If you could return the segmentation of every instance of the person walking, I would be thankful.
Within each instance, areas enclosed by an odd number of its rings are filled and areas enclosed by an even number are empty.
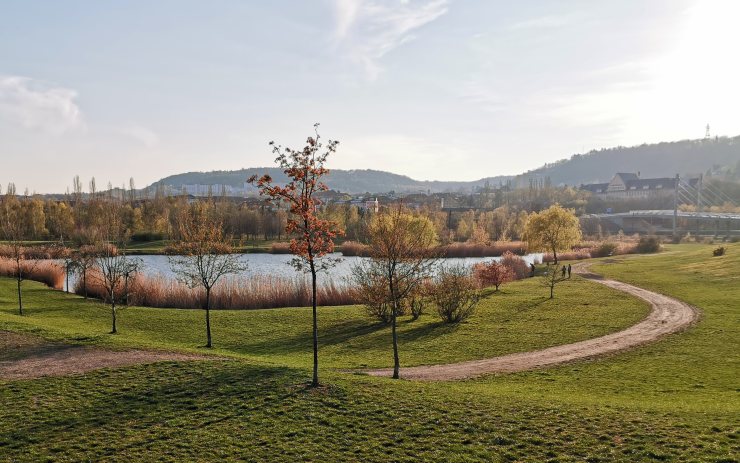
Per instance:
[[[562,268],[562,277],[565,278],[567,270],[565,265],[563,265]]]
[[[569,279],[571,278],[572,268],[571,264],[568,264],[567,270],[568,278]]]

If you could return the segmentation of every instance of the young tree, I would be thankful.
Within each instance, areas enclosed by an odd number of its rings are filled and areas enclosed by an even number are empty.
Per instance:
[[[18,305],[19,315],[23,315],[22,283],[28,275],[32,273],[40,261],[35,259],[28,259],[28,251],[23,240],[24,236],[24,222],[21,207],[15,195],[15,185],[9,184],[5,195],[0,200],[0,238],[6,242],[4,248],[2,257],[12,260],[14,264],[17,287]]]
[[[553,265],[548,267],[542,277],[543,278],[542,283],[545,287],[549,288],[550,294],[550,299],[554,299],[554,289],[557,284],[567,280],[567,272],[563,272],[564,266],[562,269],[557,266],[559,265]]]
[[[567,251],[581,239],[581,231],[579,221],[572,210],[565,209],[556,204],[538,213],[531,214],[527,220],[524,233],[524,239],[527,243],[529,251],[549,251],[553,253],[554,265],[558,264],[557,251]]]
[[[381,286],[385,288],[382,298],[390,308],[390,318],[392,337],[394,365],[393,378],[398,379],[400,370],[397,331],[397,317],[403,313],[404,300],[415,293],[418,288],[431,274],[436,261],[434,247],[438,242],[433,223],[427,217],[416,217],[406,212],[400,207],[375,215],[371,221],[368,232],[370,243],[370,261],[355,266],[352,273],[354,282],[360,284],[364,281],[382,282]]]
[[[121,215],[121,205],[115,200],[109,200],[104,207],[104,216],[99,236],[102,237],[95,247],[95,263],[98,270],[96,275],[105,290],[107,299],[111,306],[112,326],[111,334],[117,334],[117,312],[116,301],[122,294],[126,273],[129,266],[129,260],[125,249],[128,239]]]
[[[479,282],[482,287],[494,286],[497,292],[502,284],[515,280],[515,275],[511,267],[495,261],[488,263],[482,263],[476,264],[473,268],[473,277]]]
[[[73,253],[74,267],[82,281],[82,285],[83,295],[86,300],[88,297],[88,291],[87,278],[91,270],[95,268],[97,264],[96,258],[97,256],[98,247],[94,245],[82,245],[77,252]]]
[[[209,214],[209,207],[204,203],[198,202],[191,205],[180,218],[179,231],[179,240],[167,249],[168,257],[172,269],[180,281],[192,289],[201,288],[205,291],[206,334],[207,342],[205,347],[212,348],[211,322],[210,324],[211,294],[214,287],[224,276],[245,271],[247,266],[239,262],[238,256],[233,253],[232,238],[224,234],[222,221]]]
[[[287,218],[286,233],[297,235],[290,242],[291,252],[296,256],[291,263],[299,271],[309,270],[312,280],[313,352],[313,370],[312,387],[319,386],[318,372],[318,335],[317,312],[317,273],[328,268],[334,264],[336,260],[321,258],[334,251],[334,238],[341,233],[336,222],[320,218],[317,211],[322,202],[316,197],[316,193],[329,189],[321,179],[329,172],[325,165],[328,156],[336,151],[339,142],[335,140],[328,140],[325,146],[318,132],[318,124],[314,124],[315,136],[308,137],[306,146],[301,150],[295,150],[270,142],[276,156],[276,162],[290,180],[285,186],[276,185],[270,175],[265,175],[260,178],[253,176],[248,181],[257,185],[261,195],[267,196],[270,201],[287,203],[291,215]]]

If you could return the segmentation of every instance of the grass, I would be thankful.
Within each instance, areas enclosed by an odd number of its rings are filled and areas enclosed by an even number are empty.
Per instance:
[[[697,326],[642,348],[606,358],[549,369],[459,382],[421,383],[345,374],[328,369],[375,362],[387,363],[387,332],[384,328],[364,333],[341,319],[368,326],[357,308],[321,309],[323,379],[327,386],[317,390],[305,389],[307,350],[297,336],[307,337],[305,309],[216,313],[215,343],[236,358],[231,361],[171,362],[100,371],[79,376],[0,383],[0,461],[273,461],[626,462],[738,462],[739,379],[738,374],[740,244],[732,244],[722,258],[711,258],[712,245],[672,245],[661,255],[611,258],[593,267],[596,271],[683,299],[702,308],[703,318]],[[560,342],[569,337],[607,329],[602,323],[629,323],[620,311],[591,312],[601,305],[630,306],[624,296],[600,292],[598,285],[577,280],[559,288],[552,306],[537,303],[544,290],[528,279],[505,286],[505,294],[488,297],[490,304],[459,329],[423,337],[408,336],[415,323],[403,323],[401,356],[404,364],[464,358]],[[201,342],[198,329],[190,330],[201,314],[150,309],[126,309],[122,315],[121,336],[106,336],[106,312],[97,305],[45,289],[40,285],[29,285],[30,317],[14,317],[5,281],[0,279],[0,327],[37,331],[60,337],[89,336],[88,342],[118,345],[131,344],[181,348]],[[436,331],[433,318],[423,318],[418,326]],[[581,320],[597,312],[597,316],[579,327]]]
[[[491,294],[480,305],[477,313],[466,322],[456,326],[443,324],[435,314],[427,314],[415,321],[405,317],[400,323],[399,340],[403,365],[444,363],[481,358],[557,345],[605,334],[633,324],[644,317],[648,310],[648,306],[635,298],[621,297],[617,291],[577,278],[558,289],[558,298],[546,300],[546,292],[535,278],[503,286],[499,293]],[[54,291],[27,281],[24,316],[16,315],[12,280],[0,279],[0,328],[41,330],[47,336],[64,339],[91,339],[98,343],[125,346],[190,349],[204,344],[204,312],[199,310],[157,309],[133,307],[121,309],[118,319],[120,335],[108,335],[110,320],[109,309],[100,303]],[[216,354],[235,355],[266,363],[296,367],[309,367],[311,359],[311,314],[309,308],[240,311],[226,310],[212,312],[212,327]],[[339,369],[392,366],[389,327],[376,323],[358,306],[321,307],[319,315],[322,366]],[[592,297],[604,300],[603,304],[593,304]],[[553,325],[563,328],[553,333]]]

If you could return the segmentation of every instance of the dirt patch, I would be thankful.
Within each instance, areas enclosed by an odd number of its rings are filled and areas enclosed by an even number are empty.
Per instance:
[[[605,279],[588,271],[588,264],[574,264],[573,271],[596,282],[638,297],[650,303],[653,308],[648,316],[639,323],[621,331],[600,337],[578,342],[535,351],[511,354],[493,358],[449,364],[401,368],[401,378],[419,380],[456,380],[472,378],[488,374],[516,372],[537,369],[610,354],[629,349],[655,341],[666,335],[686,329],[698,320],[699,314],[695,308],[676,299],[621,282]],[[392,369],[377,369],[366,372],[374,376],[392,376]]]
[[[113,350],[87,346],[80,346],[46,341],[38,337],[4,331],[0,331],[0,380],[32,379],[47,376],[60,376],[83,373],[102,368],[111,368],[164,361],[182,361],[201,360],[214,357],[209,357],[191,354],[138,350]]]

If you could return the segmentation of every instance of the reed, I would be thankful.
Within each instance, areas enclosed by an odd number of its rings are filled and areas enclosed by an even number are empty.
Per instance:
[[[292,253],[289,242],[276,242],[271,244],[270,249],[270,253],[275,254],[290,254]]]
[[[354,241],[346,241],[340,245],[340,251],[343,256],[352,257],[358,256],[361,257],[369,257],[370,253],[370,246]]]
[[[301,307],[311,305],[311,285],[307,278],[296,277],[292,278],[279,277],[268,275],[261,275],[247,278],[230,278],[224,280],[214,288],[211,297],[211,306],[215,309],[259,309],[289,307]],[[127,299],[123,293],[115,295],[119,301],[127,300],[129,305],[163,308],[177,308],[188,309],[203,308],[205,304],[205,295],[202,290],[191,289],[178,281],[160,276],[137,275],[130,281]],[[330,282],[318,288],[318,304],[324,306],[348,305],[357,303],[357,298],[353,289]],[[87,291],[90,296],[105,300],[108,297],[94,269],[88,277]],[[78,295],[84,293],[81,280],[77,281],[74,290]]]
[[[459,258],[470,257],[498,257],[507,252],[517,255],[523,255],[527,253],[526,244],[520,241],[512,241],[508,242],[496,242],[488,244],[478,243],[454,243],[440,248],[441,254],[445,257],[455,257]]]
[[[40,282],[54,289],[63,289],[65,275],[64,270],[61,266],[51,261],[21,261],[21,270],[24,279],[36,281]],[[0,258],[0,276],[17,278],[17,270],[15,261],[4,258]]]

